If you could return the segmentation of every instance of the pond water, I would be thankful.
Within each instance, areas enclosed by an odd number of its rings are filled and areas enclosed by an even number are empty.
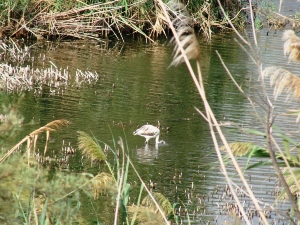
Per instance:
[[[17,104],[19,112],[24,118],[24,125],[17,136],[5,143],[3,150],[4,152],[32,131],[56,119],[68,119],[71,125],[51,135],[49,152],[61,151],[63,142],[77,149],[77,131],[83,131],[112,146],[119,137],[127,141],[130,157],[145,183],[155,182],[155,191],[163,193],[173,203],[185,204],[190,209],[190,218],[193,224],[221,223],[229,219],[223,215],[221,205],[228,203],[229,199],[220,199],[226,184],[218,165],[217,158],[206,122],[196,111],[194,106],[203,111],[203,105],[185,65],[168,68],[172,60],[173,47],[165,40],[160,40],[152,44],[146,44],[141,41],[128,40],[124,43],[110,43],[104,47],[102,43],[81,41],[56,43],[48,42],[35,44],[32,48],[32,55],[45,55],[45,62],[37,62],[37,66],[49,66],[49,60],[59,68],[67,68],[74,79],[76,69],[93,71],[99,75],[98,81],[90,84],[86,82],[79,86],[74,82],[62,88],[44,86],[42,94],[38,95],[28,91],[24,95],[1,93],[0,98],[2,104]],[[238,83],[242,86],[245,92],[255,97],[260,88],[257,74],[257,70],[247,55],[234,40],[235,34],[226,33],[213,37],[210,44],[199,38],[201,49],[201,64],[207,96],[218,121],[236,123],[244,127],[261,130],[261,126],[253,115],[251,105],[239,92],[224,70],[215,52],[218,51]],[[272,32],[267,36],[266,30],[260,30],[259,39],[262,61],[265,66],[271,65],[284,66],[292,72],[298,72],[296,64],[287,64],[287,59],[283,57],[282,42],[282,31]],[[254,191],[263,202],[272,204],[275,198],[273,194],[277,183],[271,168],[265,168],[247,174]],[[165,140],[166,144],[155,146],[153,138],[146,146],[144,138],[132,134],[136,128],[147,123],[155,125],[161,123],[161,139]],[[78,151],[68,162],[69,170],[75,172],[89,171],[94,173],[98,170],[82,164],[81,156]],[[258,145],[265,143],[254,136],[246,135],[236,130],[224,130],[229,141],[258,141]],[[275,103],[281,113],[288,107],[292,107],[294,103],[285,101],[285,97],[280,97]],[[91,211],[86,203],[87,217],[94,221],[96,217]],[[132,186],[139,182],[132,170],[130,181]],[[110,216],[100,216],[100,220],[106,224],[112,221]],[[285,121],[297,128],[293,118]],[[231,175],[235,176],[235,170],[228,164]],[[273,211],[270,215],[270,222],[277,214]],[[238,179],[232,178],[237,185],[242,186]],[[183,223],[187,222],[188,217],[182,216]],[[268,87],[268,92],[272,94],[272,88]],[[279,208],[290,207],[281,204]],[[255,224],[260,218],[253,218]],[[284,126],[290,125],[278,123]]]

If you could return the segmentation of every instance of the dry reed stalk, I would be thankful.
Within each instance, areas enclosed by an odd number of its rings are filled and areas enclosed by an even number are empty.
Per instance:
[[[293,30],[286,30],[283,35],[283,38],[281,38],[285,41],[284,46],[284,53],[285,55],[289,55],[289,60],[299,62],[300,60],[300,39],[295,33]]]
[[[178,57],[180,57],[179,60],[180,61],[184,60],[188,68],[190,74],[203,101],[205,107],[206,113],[206,118],[208,122],[210,129],[211,135],[220,164],[225,177],[234,198],[242,215],[245,220],[247,224],[251,224],[239,199],[235,193],[233,188],[222,157],[219,147],[214,128],[215,127],[233,163],[238,173],[250,196],[264,223],[268,225],[266,218],[261,209],[252,191],[243,174],[243,173],[231,151],[226,139],[213,113],[207,100],[205,95],[201,72],[200,65],[200,58],[195,54],[190,54],[189,56],[184,52],[188,42],[181,39],[180,36],[184,33],[177,34],[177,31],[173,25],[173,23],[169,17],[164,4],[161,0],[158,1],[163,10],[168,22],[169,26],[173,33],[175,42],[179,49],[175,51],[176,58],[174,56],[174,60]],[[199,79],[198,81],[189,61],[188,60],[196,56],[197,60],[197,70]],[[197,50],[199,49],[194,49],[194,51],[201,52]],[[190,37],[187,34],[186,37]],[[184,19],[184,17],[181,18]],[[181,55],[177,54],[183,54]]]
[[[199,10],[194,16],[195,20],[195,23],[199,24],[201,30],[206,38],[207,41],[210,41],[212,36],[212,27],[217,27],[222,29],[223,30],[229,29],[225,26],[225,20],[221,21],[215,21],[213,17],[211,16],[213,15],[211,11],[212,5],[212,3],[207,1],[202,4],[200,9]]]
[[[118,223],[118,215],[120,202],[122,190],[124,180],[125,172],[125,154],[124,145],[123,141],[121,137],[119,137],[119,139],[118,144],[120,145],[122,152],[122,163],[121,170],[122,171],[118,172],[120,177],[118,185],[117,197],[116,202],[116,206],[114,216],[114,225],[117,225]]]
[[[255,25],[253,16],[252,1],[250,0],[249,2],[251,19],[252,23],[251,22],[252,31],[254,39],[254,47],[257,49],[253,49],[252,45],[243,38],[237,30],[233,27],[235,32],[243,42],[247,44],[250,48],[254,54],[256,59],[255,63],[258,69],[259,75],[262,79],[261,78],[262,89],[267,107],[266,114],[266,125],[264,121],[263,123],[266,128],[267,141],[267,145],[273,165],[277,175],[285,190],[287,194],[291,204],[295,212],[295,216],[300,220],[300,213],[297,205],[291,192],[288,184],[285,179],[277,162],[277,159],[275,154],[275,150],[272,148],[274,144],[278,150],[283,154],[277,143],[274,139],[271,132],[272,126],[274,120],[273,113],[274,108],[270,100],[266,91],[263,75],[262,66],[259,60],[258,50],[258,46],[255,29]],[[225,13],[223,8],[219,0],[217,0],[224,15],[228,20],[231,25],[232,25],[229,19]],[[293,178],[295,179],[293,172],[287,163],[286,158],[284,160],[291,174],[293,174]],[[265,216],[259,211],[261,216],[263,215],[262,219],[265,224],[269,223],[265,220]],[[292,223],[293,219],[291,216],[290,220]],[[289,39],[289,34],[288,37]]]
[[[154,24],[153,25],[151,19],[149,19],[149,23],[151,24],[151,29],[150,36],[154,36],[158,37],[162,32],[165,36],[167,36],[165,32],[165,27],[166,19],[163,13],[158,6],[157,8],[156,6],[156,19]]]

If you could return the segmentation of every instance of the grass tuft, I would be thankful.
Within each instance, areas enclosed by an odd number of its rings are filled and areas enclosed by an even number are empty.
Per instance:
[[[112,193],[112,192],[116,193],[117,192],[117,188],[115,184],[115,179],[111,176],[113,175],[104,172],[100,172],[96,177],[92,179],[92,184],[94,192],[94,199],[98,199],[100,194],[103,193],[108,192]]]
[[[143,224],[165,224],[165,222],[162,217],[158,214],[158,210],[156,205],[153,201],[149,194],[142,201],[141,205],[137,206],[128,206],[128,211],[130,215],[136,214],[136,221]],[[170,216],[173,212],[173,208],[170,202],[169,201],[163,194],[159,193],[151,193],[162,210],[164,212],[165,216]]]
[[[93,160],[106,160],[106,156],[100,145],[97,144],[94,140],[94,139],[84,132],[80,131],[78,131],[79,136],[78,139],[79,143],[78,144],[79,149],[82,150],[83,154],[85,154]]]

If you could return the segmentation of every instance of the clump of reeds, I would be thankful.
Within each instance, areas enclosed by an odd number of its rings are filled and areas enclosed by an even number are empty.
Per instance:
[[[24,47],[19,46],[16,42],[13,41],[13,39],[9,39],[8,43],[3,42],[0,42],[0,51],[1,49],[0,57],[0,61],[3,61],[9,63],[14,63],[18,65],[20,64],[24,64],[26,62],[24,61],[29,61],[31,57],[30,50],[31,46],[29,47],[25,45]]]

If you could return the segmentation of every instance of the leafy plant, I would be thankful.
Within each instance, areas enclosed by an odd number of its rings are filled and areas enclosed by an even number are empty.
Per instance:
[[[23,117],[20,115],[19,114],[14,107],[10,106],[7,107],[7,106],[2,105],[2,111],[0,115],[0,135],[1,139],[5,139],[14,136],[16,132],[21,126],[23,122]]]
[[[128,206],[128,210],[130,215],[134,216],[135,215],[136,220],[134,220],[138,223],[145,224],[164,224],[164,220],[161,216],[157,215],[157,207],[154,203],[152,199],[148,194],[142,201],[143,202],[139,205],[133,206]],[[159,193],[152,193],[153,196],[157,202],[160,206],[166,216],[169,217],[174,215],[173,207],[167,198],[161,194]]]
[[[114,224],[118,222],[119,209],[121,209],[127,224],[129,224],[129,219],[128,211],[132,219],[131,225],[136,221],[142,221],[145,223],[153,224],[153,220],[152,216],[148,217],[143,217],[151,211],[156,212],[152,215],[157,218],[159,222],[167,221],[166,216],[168,216],[173,209],[170,203],[162,194],[156,193],[151,193],[146,187],[145,183],[144,183],[128,157],[125,150],[125,146],[123,141],[120,137],[118,143],[121,149],[120,153],[116,148],[116,144],[114,139],[115,150],[105,144],[106,153],[104,152],[99,143],[84,132],[80,131],[78,132],[79,148],[80,150],[93,161],[104,161],[110,173],[101,172],[92,179],[92,182],[94,190],[94,195],[97,199],[100,193],[104,191],[113,195],[116,200]],[[140,193],[138,197],[138,202],[136,207],[128,205],[130,193],[130,185],[127,181],[129,173],[129,165],[131,165],[142,183]],[[139,204],[144,188],[145,188],[149,196],[144,198],[141,205]],[[110,163],[108,159],[108,154],[110,151],[113,155],[114,163]],[[157,211],[160,211],[160,216],[157,215]],[[128,146],[127,151],[128,153]]]

